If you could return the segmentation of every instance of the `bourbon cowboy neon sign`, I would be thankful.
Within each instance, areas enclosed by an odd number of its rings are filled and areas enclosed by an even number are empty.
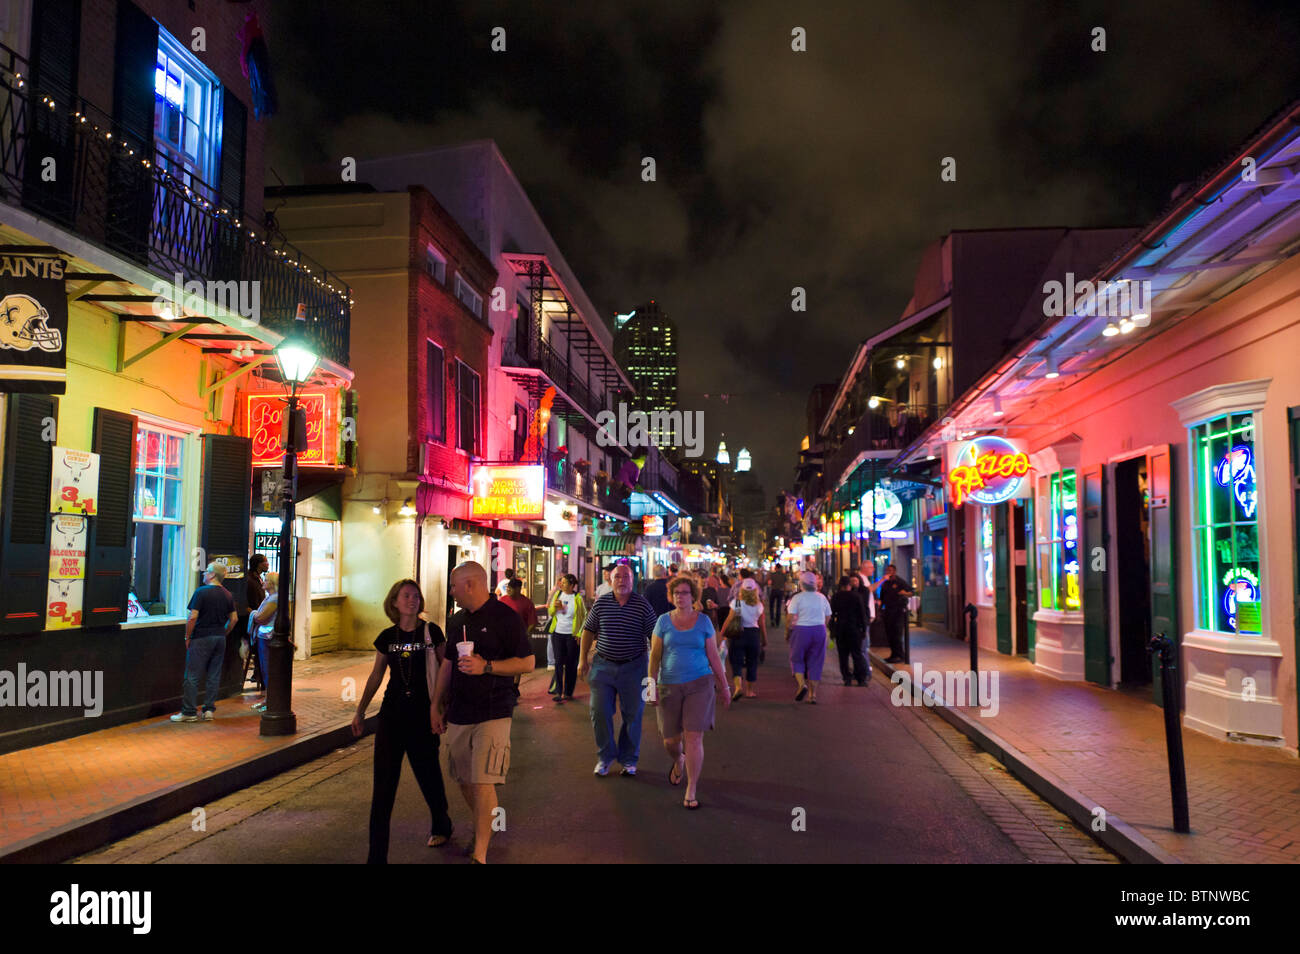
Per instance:
[[[960,506],[968,500],[987,505],[995,505],[1020,495],[1030,469],[1029,459],[1024,443],[993,436],[984,436],[971,441],[949,444],[947,477],[950,499],[954,506]]]

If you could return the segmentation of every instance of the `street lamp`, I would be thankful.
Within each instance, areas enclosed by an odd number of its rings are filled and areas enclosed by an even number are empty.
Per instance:
[[[319,355],[300,331],[294,331],[275,348],[275,355],[282,379],[290,386],[287,420],[283,481],[282,524],[279,547],[279,586],[275,627],[268,647],[267,702],[261,718],[260,734],[264,736],[288,735],[296,732],[296,717],[291,708],[291,684],[292,668],[289,643],[289,601],[293,586],[292,539],[296,514],[297,478],[297,439],[300,431],[305,434],[305,420],[300,420],[301,411],[298,406],[298,389],[311,378],[319,361]],[[296,320],[305,322],[306,308],[299,303]]]

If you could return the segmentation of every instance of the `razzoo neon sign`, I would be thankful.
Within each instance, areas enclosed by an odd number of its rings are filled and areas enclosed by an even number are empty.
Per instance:
[[[1026,442],[990,435],[968,441],[954,442],[947,445],[945,454],[946,462],[945,472],[950,501],[958,508],[968,500],[985,505],[996,505],[1010,499],[1029,496],[1030,488],[1028,477],[1030,465]]]

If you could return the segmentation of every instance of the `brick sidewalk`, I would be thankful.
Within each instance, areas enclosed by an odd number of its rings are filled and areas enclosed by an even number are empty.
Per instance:
[[[985,718],[972,706],[961,710],[1104,809],[1118,815],[1152,841],[1181,860],[1194,863],[1300,863],[1300,760],[1289,750],[1216,740],[1192,729],[1183,732],[1192,833],[1185,835],[1173,832],[1170,794],[1162,709],[1148,701],[1086,683],[1064,682],[1042,675],[1024,657],[1012,657],[980,649],[980,668],[999,671],[999,711]],[[969,645],[935,633],[914,628],[911,633],[911,661],[929,669],[966,671],[969,667]]]
[[[289,746],[309,732],[350,723],[357,702],[342,700],[342,678],[355,678],[355,698],[359,698],[374,660],[373,652],[337,652],[294,663],[293,702],[298,734],[267,738],[258,735],[260,715],[248,705],[256,695],[234,696],[217,702],[214,722],[172,723],[167,715],[127,724],[0,756],[0,853],[23,840]],[[369,714],[377,713],[383,687],[370,705]]]

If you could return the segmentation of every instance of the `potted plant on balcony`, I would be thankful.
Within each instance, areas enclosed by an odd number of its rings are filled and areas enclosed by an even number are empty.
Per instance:
[[[591,465],[589,461],[580,457],[579,459],[572,464],[574,470],[580,475],[585,476],[589,473]]]

